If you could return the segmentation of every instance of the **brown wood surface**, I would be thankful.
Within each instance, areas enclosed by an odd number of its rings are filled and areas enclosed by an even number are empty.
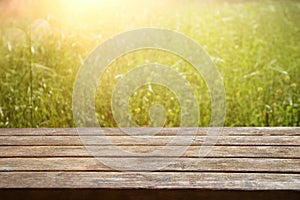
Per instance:
[[[214,146],[212,150],[206,157],[209,158],[277,158],[300,158],[300,146]],[[0,158],[2,157],[6,158],[13,157],[94,157],[89,152],[84,146],[0,146]],[[158,146],[118,146],[126,151],[131,152],[150,152],[160,147]],[[111,151],[112,147],[110,146],[92,146],[97,152],[98,150],[101,157],[119,157],[119,155]],[[182,157],[199,157],[199,146],[189,146],[186,152],[183,153]],[[177,148],[175,145],[174,147],[169,147],[175,151]],[[165,155],[166,158],[170,155]]]
[[[0,146],[17,146],[21,145],[34,146],[42,146],[46,145],[51,146],[77,146],[75,145],[82,146],[83,144],[82,139],[84,140],[86,145],[96,145],[107,146],[116,145],[139,146],[163,146],[171,142],[175,139],[179,139],[176,142],[175,140],[173,146],[183,146],[191,144],[193,146],[198,146],[203,145],[206,136],[197,136],[193,139],[189,140],[188,141],[187,136],[142,136],[140,137],[124,136],[58,136],[20,136],[0,136]],[[300,146],[300,135],[298,136],[227,136],[211,137],[217,139],[216,145],[226,145],[228,146],[241,145],[274,146]]]
[[[63,171],[59,172],[0,172],[0,187],[3,188],[59,188],[113,188],[135,188],[180,189],[188,188],[191,189],[195,188],[198,189],[228,189],[251,190],[299,190],[300,180],[300,174],[268,173],[235,173],[193,172],[124,172],[66,172]]]
[[[267,136],[271,135],[288,136],[294,135],[295,136],[300,135],[300,127],[274,127],[270,128],[266,127],[238,127],[234,128],[226,127],[222,127],[222,135],[229,135],[236,136],[240,135],[253,136]],[[53,136],[77,136],[79,131],[75,128],[16,128],[2,128],[0,132],[0,136],[19,136],[23,135],[27,136],[31,135],[46,136],[46,135]],[[209,128],[165,128],[161,129],[153,128],[146,128],[153,130],[161,130],[156,134],[161,136],[166,135],[168,136],[173,135],[194,135],[196,129],[196,135],[206,135]],[[115,136],[127,135],[117,128],[106,128],[102,129],[98,128],[94,129],[86,128],[79,129],[87,135],[105,135],[110,136],[117,135]],[[137,129],[135,128],[124,128],[126,132],[130,132],[130,134],[139,135],[148,135],[145,133],[135,133]]]
[[[179,158],[175,162],[171,162],[168,166],[163,169],[163,171],[176,171],[180,172],[191,171],[203,171],[234,172],[232,171],[241,172],[247,172],[251,171],[258,172],[287,172],[300,173],[300,159],[280,159],[250,158]],[[40,171],[115,171],[112,169],[104,165],[96,158],[67,157],[65,158],[4,158],[0,159],[0,171]],[[128,162],[131,163],[139,162],[146,165],[146,158],[110,158],[112,161],[124,163]],[[161,162],[166,158],[160,157],[162,158],[151,158],[151,161],[156,162]],[[132,166],[132,171],[137,171],[133,168]]]
[[[103,164],[89,153],[75,129],[0,129],[0,189],[11,189],[15,188],[24,189],[32,188],[51,189],[65,188],[76,189],[163,189],[232,190],[260,191],[265,190],[271,191],[289,190],[300,191],[300,128],[283,127],[281,128],[224,128],[222,134],[210,153],[205,158],[199,158],[199,150],[205,139],[207,128],[199,128],[196,135],[191,144],[183,154],[176,161],[172,160],[165,168],[153,172],[137,170],[133,167],[129,172],[120,172]],[[140,133],[133,136],[126,135],[118,129],[104,129],[100,134],[99,129],[85,129],[84,141],[89,145],[88,149],[96,150],[98,158],[104,158],[130,166],[138,161],[141,165],[147,165],[142,161],[148,159],[143,153],[151,152],[163,147],[174,139],[179,139],[169,148],[170,153],[151,158],[153,162],[160,162],[169,157],[173,156],[172,151],[176,151],[178,147],[188,145],[186,138],[194,133],[192,128],[166,128],[154,136]],[[114,145],[127,152],[137,152],[141,154],[126,157],[113,151]]]

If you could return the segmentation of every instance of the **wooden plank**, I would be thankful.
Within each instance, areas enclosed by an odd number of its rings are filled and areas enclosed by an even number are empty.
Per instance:
[[[73,188],[109,188],[128,189],[132,188],[165,189],[194,189],[212,189],[216,190],[221,189],[246,190],[300,190],[300,174],[282,174],[260,173],[230,173],[200,172],[184,172],[180,173],[172,172],[98,172],[12,172],[0,172],[0,188]]]
[[[143,138],[139,137],[123,136],[84,136],[80,138],[84,138],[86,145],[116,145],[145,146],[151,145],[156,146],[162,146],[172,141],[175,137],[177,142],[174,142],[173,146],[189,145],[190,140],[188,140],[187,136],[144,136]],[[259,146],[267,145],[300,146],[300,136],[221,136],[216,138],[218,141],[216,145],[261,145]],[[32,146],[43,145],[41,146],[50,145],[81,145],[83,144],[81,140],[78,136],[0,136],[0,145],[28,145]],[[206,137],[204,136],[197,136],[191,145],[202,145]]]
[[[224,127],[222,130],[222,135],[225,136],[229,135],[234,136],[244,136],[242,135],[251,136],[266,136],[270,135],[277,136],[300,136],[300,127],[238,127],[232,128],[228,127]],[[2,128],[0,132],[0,136],[26,136],[24,135],[32,136],[36,135],[45,136],[76,136],[79,134],[75,128],[14,128]],[[104,128],[100,129],[104,132],[101,132],[99,128],[87,128],[83,129],[86,136],[98,135],[119,136],[126,135],[122,131],[117,128]],[[163,128],[156,134],[161,136],[182,135],[194,135],[194,128]],[[196,135],[207,135],[208,128],[199,127],[201,128],[197,128],[197,132]],[[135,133],[137,132],[135,128],[125,128],[126,131],[134,135],[149,135],[146,133]],[[153,128],[145,128],[148,130]]]
[[[293,147],[287,146],[214,146],[211,152],[205,157],[210,158],[212,157],[229,158],[250,157],[255,158],[255,157],[266,158],[300,158],[300,147],[298,146]],[[0,146],[0,158],[3,157],[92,157],[88,150],[83,146]],[[140,153],[145,152],[151,152],[160,147],[158,146],[118,146],[125,151],[132,152]],[[111,151],[112,147],[108,146],[99,147],[95,146],[94,149],[98,152],[99,156],[105,157],[109,157],[120,156]],[[199,157],[199,146],[190,146],[187,150],[181,157]],[[175,151],[177,148],[175,145],[174,147],[169,147]]]
[[[161,170],[164,171],[176,171],[180,172],[191,171],[197,172],[198,171],[212,172],[216,171],[229,172],[286,172],[300,173],[300,159],[276,159],[254,158],[178,158],[177,161],[170,161],[170,164]],[[101,160],[97,160],[96,158],[82,158],[77,158],[4,158],[0,159],[0,171],[9,171],[13,172],[18,171],[116,171],[108,167],[101,163]],[[106,158],[113,162],[120,162],[127,166],[132,171],[137,171],[132,164],[137,163],[144,169],[146,169],[147,162],[156,163],[158,164],[163,162],[167,158]]]
[[[199,158],[199,150],[204,141],[207,128],[200,128],[192,143],[178,160],[170,159],[169,165],[157,172],[142,171],[135,168],[137,162],[143,170],[147,168],[147,163],[160,164],[173,154],[179,147],[189,145],[186,140],[192,133],[193,129],[189,128],[184,129],[181,136],[174,136],[178,128],[166,128],[157,136],[134,137],[126,136],[119,130],[114,128],[103,131],[109,136],[100,135],[96,129],[86,129],[85,141],[88,145],[88,149],[93,149],[101,159],[105,159],[114,162],[124,163],[133,172],[118,172],[101,163],[91,155],[83,144],[75,129],[8,129],[0,130],[0,188],[38,188],[53,189],[58,188],[81,189],[86,188],[93,189],[174,189],[227,190],[300,190],[300,128],[225,128],[224,135],[218,137],[218,144],[212,147],[212,151],[204,158]],[[156,157],[145,157],[144,153],[151,152],[163,147],[175,137],[178,141],[172,145],[166,153]],[[126,157],[119,152],[114,152],[115,144],[124,151],[137,152],[140,154]]]

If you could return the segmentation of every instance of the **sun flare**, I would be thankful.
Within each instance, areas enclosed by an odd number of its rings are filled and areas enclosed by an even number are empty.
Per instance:
[[[116,1],[102,0],[64,0],[63,2],[64,6],[63,4],[64,7],[68,7],[74,11],[82,11],[100,7],[110,5],[114,3]]]

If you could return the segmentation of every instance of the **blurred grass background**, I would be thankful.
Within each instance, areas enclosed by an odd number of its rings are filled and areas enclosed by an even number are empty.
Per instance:
[[[164,28],[180,32],[190,37],[206,50],[223,76],[226,92],[226,126],[299,126],[300,112],[300,79],[300,0],[277,0],[227,1],[223,0],[207,1],[174,1],[168,0],[140,1],[136,0],[116,1],[44,0],[40,1],[0,0],[0,127],[74,127],[72,115],[72,90],[77,71],[91,51],[110,37],[121,32],[143,27],[153,27]],[[199,102],[200,112],[199,126],[208,126],[210,118],[210,96],[202,77],[196,73],[195,69],[178,56],[156,50],[141,50],[123,56],[110,65],[98,84],[95,106],[100,125],[106,127],[116,126],[111,109],[111,95],[116,84],[128,71],[140,65],[157,62],[171,67],[189,81]],[[148,126],[151,122],[148,111],[151,106],[158,103],[164,105],[166,112],[165,127],[180,126],[180,106],[177,98],[171,91],[158,85],[153,84],[139,88],[130,98],[130,112],[137,123],[142,126]]]

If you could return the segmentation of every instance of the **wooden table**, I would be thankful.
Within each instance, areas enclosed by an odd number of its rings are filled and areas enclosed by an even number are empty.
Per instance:
[[[213,147],[211,152],[205,157],[199,157],[199,149],[206,136],[206,128],[199,129],[192,143],[176,162],[172,162],[164,168],[156,171],[138,170],[134,168],[129,171],[119,171],[101,163],[101,158],[111,159],[126,164],[137,161],[135,157],[123,157],[110,152],[111,144],[107,143],[101,144],[101,151],[98,160],[87,150],[75,129],[0,129],[0,199],[13,199],[19,197],[30,199],[84,199],[88,197],[104,199],[196,199],[204,198],[209,199],[227,199],[236,198],[251,199],[255,198],[262,199],[300,199],[300,128],[224,128],[222,135],[218,137],[218,142]],[[100,146],[92,142],[97,138],[105,137],[113,142],[113,144],[128,152],[150,152],[165,145],[168,141],[176,136],[177,128],[166,128],[154,136],[146,136],[136,141],[130,136],[124,134],[118,129],[104,129],[104,136],[93,129],[87,130],[85,144],[89,146]],[[190,128],[181,129],[178,135],[183,138],[192,133]],[[159,162],[163,159],[168,159],[169,154],[161,157],[154,158],[154,162]],[[175,150],[183,144],[177,143],[171,147]]]

